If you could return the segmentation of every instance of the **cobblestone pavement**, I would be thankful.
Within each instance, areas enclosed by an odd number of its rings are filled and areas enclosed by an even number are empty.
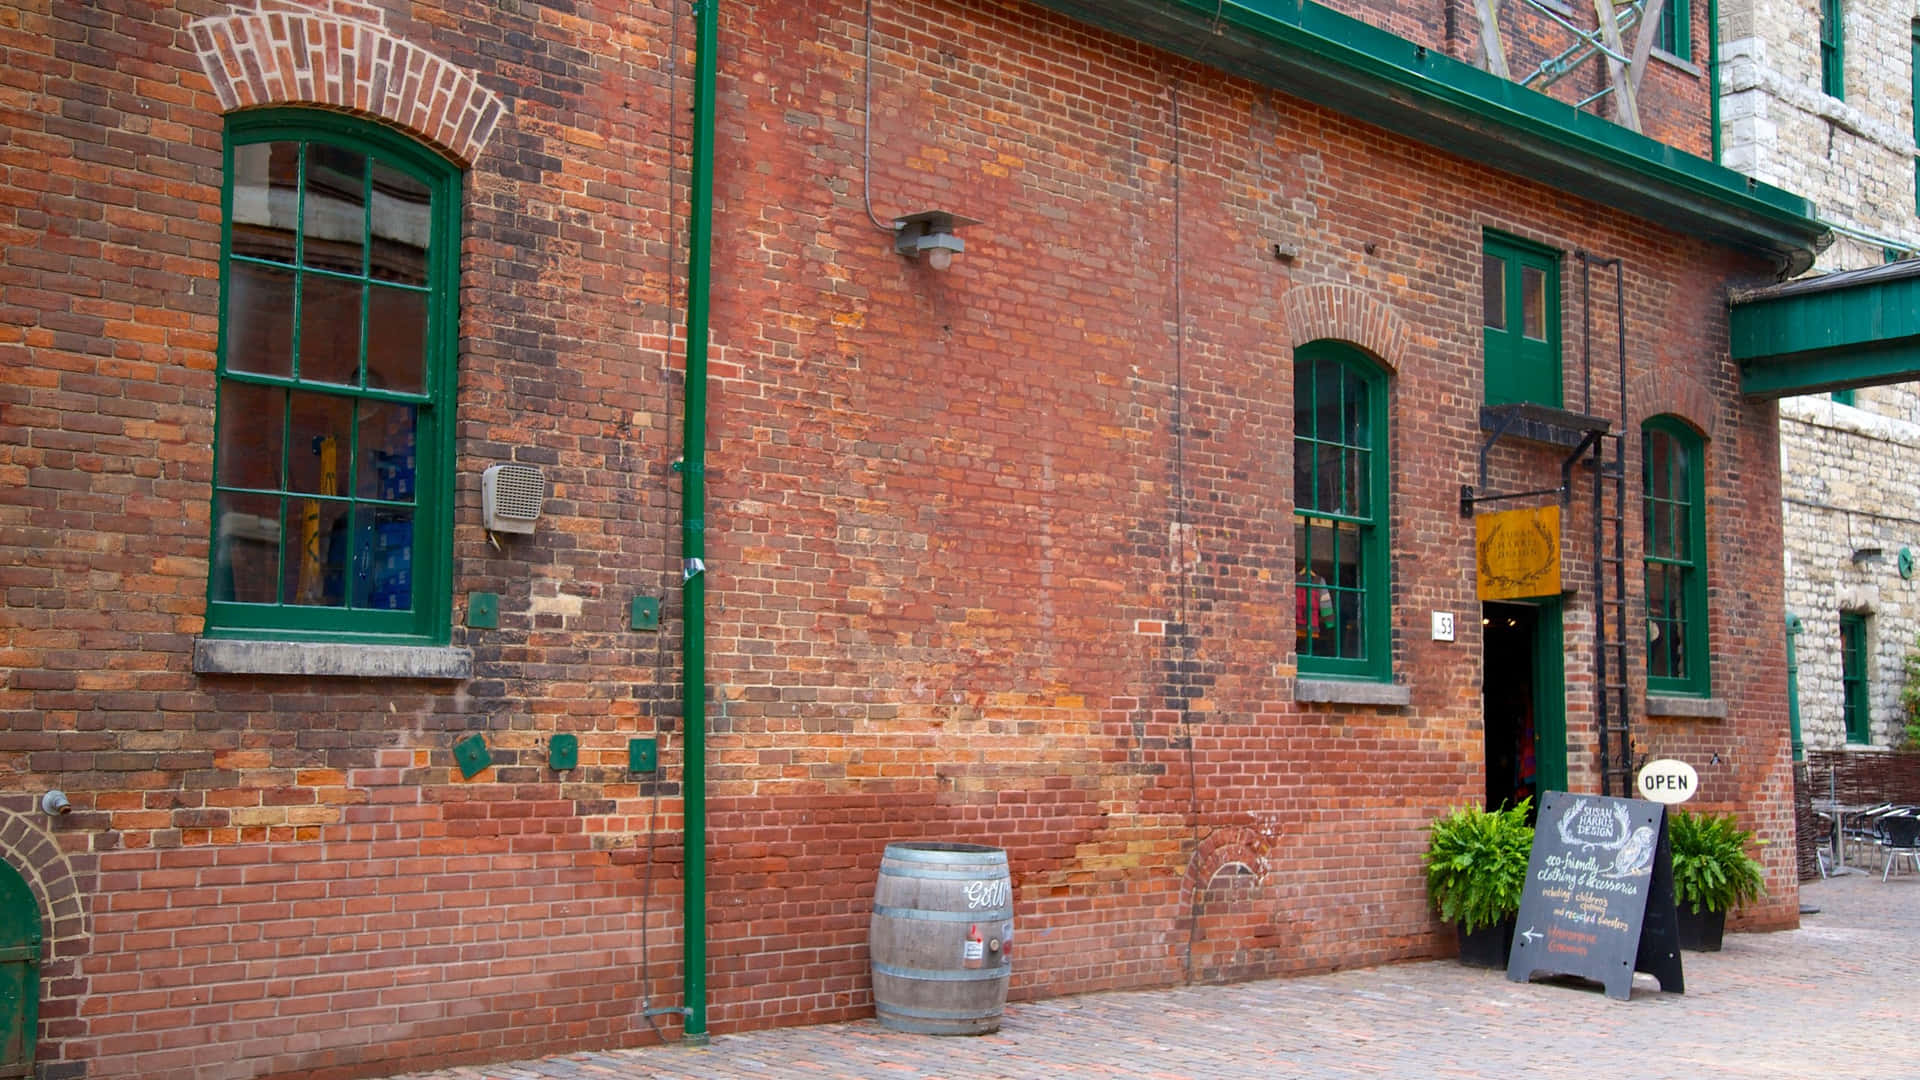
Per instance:
[[[1088,995],[1009,1005],[1000,1033],[969,1039],[896,1034],[868,1021],[717,1036],[705,1047],[673,1045],[414,1074],[406,1080],[821,1080],[831,1078],[1058,1080],[1075,1077],[1125,1077],[1146,1080],[1239,1080],[1243,1078],[1617,1078],[1623,1080],[1798,1078],[1885,1080],[1920,1077],[1913,1033],[1915,989],[1920,987],[1920,876],[1910,873],[1883,884],[1876,873],[1803,884],[1802,907],[1817,907],[1796,931],[1729,935],[1722,953],[1683,953],[1685,995],[1663,994],[1649,977],[1639,976],[1630,1001],[1617,1001],[1583,985],[1509,983],[1502,973],[1467,968],[1447,960],[1245,984]]]

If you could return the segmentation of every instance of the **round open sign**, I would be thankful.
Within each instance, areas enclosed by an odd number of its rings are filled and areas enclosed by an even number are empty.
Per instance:
[[[1688,801],[1698,790],[1698,778],[1696,770],[1688,763],[1675,759],[1662,759],[1647,763],[1639,772],[1637,783],[1638,792],[1642,798],[1664,804],[1676,804]]]

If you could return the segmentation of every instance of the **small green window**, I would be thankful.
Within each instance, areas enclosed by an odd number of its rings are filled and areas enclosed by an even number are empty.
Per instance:
[[[1485,369],[1485,399],[1488,404],[1528,403],[1559,407],[1562,402],[1560,335],[1559,255],[1556,251],[1490,232],[1485,237],[1483,255],[1483,338]]]
[[[1847,743],[1868,745],[1871,741],[1871,721],[1867,623],[1866,615],[1856,612],[1841,612],[1840,619],[1841,656],[1844,719]]]
[[[1855,391],[1850,389],[1831,391],[1830,398],[1834,403],[1850,406],[1856,405]]]
[[[452,421],[455,376],[459,170],[389,129],[332,113],[276,108],[233,115],[226,129],[222,307],[207,633],[217,636],[445,643],[449,638]]]
[[[1837,99],[1844,99],[1844,22],[1842,0],[1820,0],[1820,53],[1822,89],[1827,95]]]
[[[1691,60],[1691,24],[1688,0],[1667,0],[1662,9],[1654,41],[1656,47],[1682,60]]]
[[[1652,693],[1706,696],[1709,692],[1703,441],[1695,431],[1678,418],[1660,415],[1643,424],[1643,462],[1644,578],[1648,616],[1648,691]]]
[[[1391,613],[1387,548],[1388,512],[1387,380],[1380,368],[1356,348],[1324,340],[1296,350],[1294,386],[1294,536],[1296,592],[1295,633],[1299,671],[1304,675],[1383,680],[1391,678],[1389,621]]]

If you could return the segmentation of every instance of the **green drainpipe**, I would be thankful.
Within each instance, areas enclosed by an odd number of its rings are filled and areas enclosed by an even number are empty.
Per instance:
[[[1795,762],[1801,762],[1805,760],[1801,726],[1800,706],[1798,688],[1796,638],[1804,629],[1802,621],[1796,614],[1788,613],[1786,617],[1786,643],[1790,730],[1792,757]]]
[[[693,140],[690,165],[690,213],[685,406],[681,463],[683,582],[683,692],[684,758],[682,782],[684,871],[683,901],[685,1040],[703,1045],[707,1040],[706,961],[706,865],[704,539],[704,468],[707,419],[707,365],[711,271],[714,136],[718,0],[694,0],[697,24]]]
[[[1722,155],[1721,110],[1719,67],[1719,29],[1718,0],[1709,0],[1707,21],[1708,37],[1708,71],[1711,143],[1710,160],[1716,164],[1721,164]]]

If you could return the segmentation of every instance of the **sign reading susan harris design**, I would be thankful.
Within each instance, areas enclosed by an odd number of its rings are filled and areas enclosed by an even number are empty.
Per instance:
[[[1562,588],[1560,550],[1561,534],[1560,506],[1543,506],[1476,515],[1475,520],[1478,599],[1485,601],[1560,595]]]
[[[1516,920],[1508,971],[1510,980],[1524,982],[1538,975],[1571,975],[1603,984],[1609,997],[1629,999],[1635,970],[1653,974],[1664,991],[1684,992],[1664,805],[1642,800],[1548,792],[1541,801],[1525,887]]]

